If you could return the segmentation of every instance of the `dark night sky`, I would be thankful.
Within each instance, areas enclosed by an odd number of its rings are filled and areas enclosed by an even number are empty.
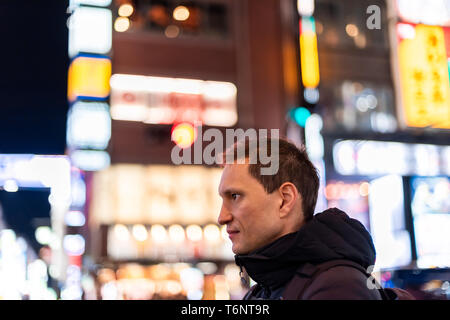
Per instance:
[[[66,117],[68,106],[66,97],[67,89],[67,73],[69,62],[67,51],[68,43],[67,14],[68,0],[0,0],[0,153],[63,154],[65,149]]]
[[[2,208],[3,216],[2,218],[7,227],[12,229],[20,236],[24,236],[29,245],[37,251],[40,247],[35,238],[35,229],[40,225],[50,225],[50,206],[48,199],[50,193],[50,189],[35,189],[31,190],[20,190],[17,192],[12,192],[0,191],[0,204]]]

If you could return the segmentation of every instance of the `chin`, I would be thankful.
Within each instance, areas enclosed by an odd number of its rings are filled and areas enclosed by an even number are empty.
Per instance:
[[[245,250],[244,250],[241,248],[234,248],[233,246],[232,250],[234,254],[244,255],[249,253],[251,251]]]

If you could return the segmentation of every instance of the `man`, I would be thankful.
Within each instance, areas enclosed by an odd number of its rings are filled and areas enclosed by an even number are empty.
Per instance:
[[[247,140],[244,144],[236,144],[227,153],[239,154],[238,147],[245,147],[244,163],[239,163],[238,158],[225,162],[219,188],[219,193],[223,200],[218,222],[222,225],[226,225],[237,265],[245,269],[248,274],[258,284],[251,288],[244,299],[303,299],[307,300],[324,299],[381,299],[380,292],[368,288],[368,278],[361,270],[365,270],[375,262],[375,249],[370,235],[359,221],[350,218],[343,212],[335,208],[313,215],[317,199],[319,180],[317,170],[309,160],[306,151],[283,139],[278,139],[278,147],[277,156],[279,163],[278,171],[272,175],[261,175],[261,162],[249,158],[251,146]],[[319,265],[336,260],[345,261],[342,265],[332,266],[314,277],[312,276]],[[345,263],[356,264],[355,268]],[[266,142],[269,149],[272,143]]]

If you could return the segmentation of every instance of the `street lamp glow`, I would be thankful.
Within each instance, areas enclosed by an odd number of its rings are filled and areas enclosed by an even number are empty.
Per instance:
[[[178,21],[184,21],[188,19],[190,15],[189,9],[184,6],[179,6],[175,8],[173,12],[173,18]]]
[[[124,17],[119,17],[115,20],[114,27],[115,31],[120,32],[124,32],[128,30],[130,26],[130,22],[128,18]]]
[[[134,11],[134,9],[132,5],[128,4],[124,4],[119,7],[118,12],[119,16],[124,17],[128,17],[132,15]]]

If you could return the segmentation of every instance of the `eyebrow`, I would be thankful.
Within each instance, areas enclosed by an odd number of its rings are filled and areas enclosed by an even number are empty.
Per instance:
[[[226,189],[222,192],[221,193],[219,189],[219,195],[222,196],[230,196],[232,194],[237,193],[242,194],[244,193],[243,190],[235,188],[230,188]]]

